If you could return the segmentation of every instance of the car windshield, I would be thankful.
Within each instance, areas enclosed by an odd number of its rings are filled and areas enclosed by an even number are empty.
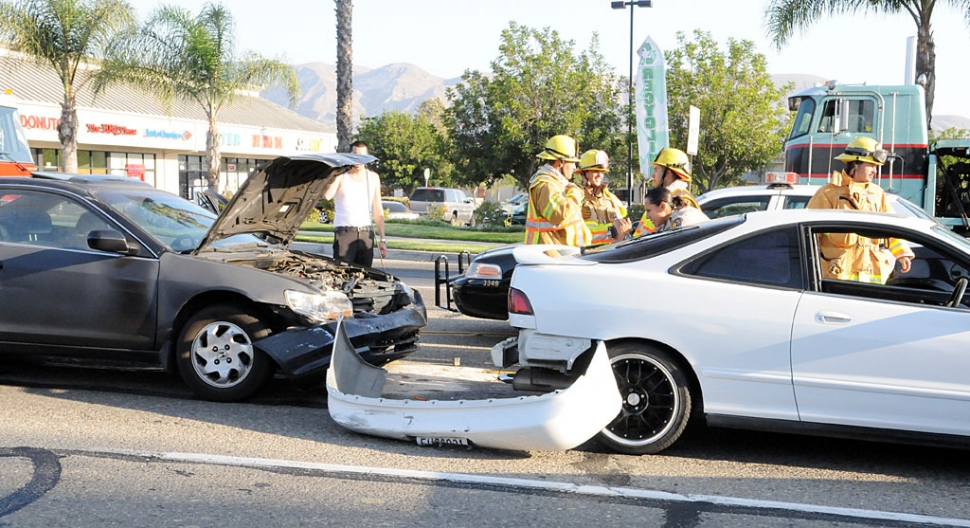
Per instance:
[[[940,222],[914,203],[906,199],[896,195],[896,201],[890,201],[890,205],[897,214],[908,216],[914,216],[921,219],[931,220],[940,225]]]
[[[408,212],[407,208],[404,204],[397,202],[390,201],[386,201],[382,203],[383,208],[391,212]]]
[[[644,236],[630,241],[593,247],[584,250],[584,254],[580,258],[597,262],[612,263],[628,262],[657,256],[709,237],[740,225],[745,221],[745,216],[741,215],[708,221],[686,227]]]
[[[136,189],[108,189],[96,191],[98,197],[121,215],[147,232],[164,245],[174,251],[194,250],[205,235],[216,218],[213,213],[187,200],[167,192],[140,186]],[[220,241],[219,246],[260,242],[258,238],[251,235],[237,235]]]

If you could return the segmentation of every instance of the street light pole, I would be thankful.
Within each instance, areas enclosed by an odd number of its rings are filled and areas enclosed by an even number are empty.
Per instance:
[[[633,145],[632,124],[635,117],[633,110],[634,97],[633,92],[633,65],[634,45],[633,37],[634,27],[633,23],[634,7],[652,7],[652,0],[631,0],[625,1],[611,1],[611,8],[615,10],[620,9],[624,9],[630,5],[630,33],[629,56],[628,97],[628,114],[627,118],[628,126],[628,152],[627,189],[627,207],[630,208],[632,204],[633,169],[632,160]]]

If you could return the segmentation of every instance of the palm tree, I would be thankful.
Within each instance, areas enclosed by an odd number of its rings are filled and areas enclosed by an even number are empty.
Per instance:
[[[134,10],[124,0],[21,0],[14,2],[0,2],[0,39],[9,41],[13,49],[53,68],[62,83],[64,93],[58,135],[63,151],[61,167],[64,172],[77,172],[77,139],[78,123],[76,105],[77,95],[92,79],[100,66],[100,62],[120,36],[134,27]]]
[[[283,62],[251,53],[238,57],[235,48],[234,22],[231,13],[221,4],[207,3],[195,17],[187,10],[174,6],[162,6],[151,14],[140,31],[121,46],[105,63],[104,83],[120,80],[158,96],[168,106],[178,98],[191,100],[201,106],[208,121],[206,152],[209,164],[208,188],[218,191],[221,160],[218,129],[218,116],[221,109],[232,102],[241,91],[271,85],[281,86],[288,91],[291,107],[299,101],[300,87],[294,68]]]
[[[336,4],[337,34],[337,106],[336,119],[338,143],[337,152],[348,152],[352,137],[352,127],[353,123],[352,108],[353,89],[352,72],[353,63],[352,54],[352,17],[353,7],[352,0],[335,0]]]
[[[868,13],[885,13],[896,14],[905,12],[913,19],[917,27],[916,75],[925,75],[927,129],[930,126],[935,88],[935,47],[930,20],[938,0],[772,0],[765,13],[768,36],[779,49],[789,41],[796,29],[805,29],[817,21],[824,15],[839,15],[859,12]],[[963,12],[965,21],[970,25],[970,0],[950,0],[950,3]]]

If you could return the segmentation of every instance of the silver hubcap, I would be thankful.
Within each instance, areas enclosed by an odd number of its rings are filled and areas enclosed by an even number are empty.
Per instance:
[[[197,375],[209,385],[222,389],[234,387],[243,381],[250,373],[253,365],[254,353],[251,340],[244,330],[235,324],[223,321],[218,321],[209,324],[199,332],[193,341],[191,349],[193,366]]]

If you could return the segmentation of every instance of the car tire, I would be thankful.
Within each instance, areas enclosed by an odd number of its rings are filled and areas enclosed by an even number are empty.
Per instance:
[[[671,353],[656,346],[644,343],[622,343],[607,348],[623,402],[621,410],[617,417],[600,432],[597,439],[612,451],[633,455],[656,454],[671,446],[684,432],[692,412],[692,396],[688,380]]]
[[[200,310],[184,325],[177,343],[177,364],[182,378],[192,391],[206,400],[224,402],[234,402],[243,400],[265,387],[275,373],[276,367],[270,357],[253,346],[253,342],[269,335],[269,329],[257,318],[232,305],[215,305]]]
[[[318,219],[318,223],[322,224],[326,224],[330,222],[329,214],[324,210],[320,210],[320,213]]]

